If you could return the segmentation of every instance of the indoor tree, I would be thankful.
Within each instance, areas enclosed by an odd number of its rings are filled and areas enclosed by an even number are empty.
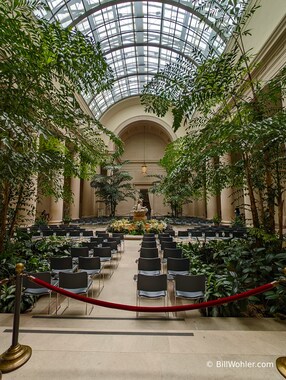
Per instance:
[[[106,148],[100,135],[103,132],[114,138],[97,120],[83,112],[80,106],[78,93],[89,93],[96,94],[112,85],[113,76],[102,54],[100,46],[78,32],[69,28],[64,29],[56,22],[52,24],[35,17],[35,12],[42,5],[40,0],[3,0],[0,5],[0,147],[0,251],[2,251],[6,239],[12,236],[17,217],[21,214],[21,209],[29,207],[29,199],[36,190],[36,185],[42,193],[59,197],[63,195],[58,174],[69,168],[70,175],[80,175],[84,172],[74,160],[68,158],[70,149],[79,154],[82,160],[81,166],[93,166],[99,163],[107,155]],[[40,172],[39,181],[36,180]]]
[[[95,174],[92,178],[91,185],[95,190],[96,194],[104,201],[106,205],[110,210],[110,216],[114,217],[116,213],[116,208],[119,203],[128,199],[126,198],[131,198],[135,200],[137,192],[130,180],[134,179],[128,172],[122,169],[123,165],[127,163],[127,161],[120,163],[115,162],[115,157],[111,162],[104,165],[102,167],[104,174]]]
[[[190,182],[182,181],[175,181],[168,175],[175,169],[174,165],[177,161],[178,157],[180,157],[182,145],[183,138],[175,141],[167,146],[164,157],[160,160],[159,164],[165,169],[167,175],[149,175],[149,177],[157,178],[156,179],[151,186],[150,191],[155,194],[159,194],[163,195],[164,203],[169,205],[171,209],[172,216],[178,217],[183,205],[190,202],[190,197],[194,195],[193,193],[193,189],[190,185]]]
[[[205,183],[208,191],[218,193],[222,188],[233,186],[242,188],[249,195],[251,212],[254,226],[264,228],[267,232],[275,233],[275,206],[279,205],[279,229],[282,233],[282,196],[285,186],[284,168],[285,164],[284,145],[285,113],[281,103],[283,85],[285,87],[285,68],[278,76],[267,83],[262,83],[253,76],[255,66],[253,58],[244,48],[244,37],[251,33],[244,27],[257,8],[253,6],[236,21],[229,50],[218,57],[214,56],[206,57],[196,70],[186,58],[177,63],[169,65],[157,75],[153,79],[146,87],[141,98],[147,109],[163,116],[171,106],[174,117],[173,128],[178,129],[184,121],[189,129],[189,135],[185,139],[185,148],[177,162],[176,168],[169,174],[173,180],[185,179],[193,182],[194,178],[205,177],[205,181],[201,181],[202,189]],[[228,164],[217,159],[229,153],[236,159]],[[224,6],[231,12],[234,2],[229,0]],[[219,163],[214,166],[214,160]]]

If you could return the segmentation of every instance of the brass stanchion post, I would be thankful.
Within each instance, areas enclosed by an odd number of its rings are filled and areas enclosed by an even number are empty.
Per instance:
[[[285,356],[283,357],[279,357],[276,361],[276,366],[280,374],[285,378],[286,378],[286,358]],[[284,268],[283,271],[284,275],[286,275],[286,268]],[[282,279],[282,282],[285,282],[285,280],[283,281]]]
[[[15,370],[26,363],[29,359],[31,357],[32,351],[31,347],[19,344],[18,341],[19,330],[20,314],[20,310],[22,287],[22,273],[24,269],[24,265],[21,263],[16,264],[16,291],[15,295],[14,318],[13,323],[12,344],[9,349],[0,356],[0,372],[7,373]]]

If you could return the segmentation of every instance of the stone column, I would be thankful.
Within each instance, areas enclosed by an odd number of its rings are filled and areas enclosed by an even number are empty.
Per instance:
[[[222,223],[231,223],[231,222],[234,218],[234,208],[232,202],[232,195],[233,191],[232,188],[226,188],[221,191],[221,215]],[[231,163],[231,157],[229,154],[225,154],[222,158],[221,156],[221,162],[227,165]]]
[[[71,186],[71,191],[73,195],[73,199],[70,205],[70,216],[72,220],[77,219],[79,218],[80,202],[80,178],[72,177],[70,182]]]
[[[250,199],[248,194],[245,188],[244,193],[244,210],[243,210],[246,226],[252,226],[253,224],[252,214],[250,204]]]
[[[205,200],[203,199],[196,199],[193,201],[194,211],[194,216],[197,217],[201,218],[205,218],[206,211],[205,208]]]
[[[212,220],[214,216],[216,216],[218,214],[217,207],[217,196],[212,196],[211,194],[207,200],[207,218],[208,220]]]
[[[62,222],[63,216],[63,206],[64,202],[62,198],[56,199],[55,197],[51,197],[50,202],[50,216],[49,223],[52,224],[57,224]],[[59,171],[57,181],[58,179],[58,184],[56,184],[60,187],[64,185],[64,178],[63,171]]]
[[[82,205],[81,216],[84,217],[88,217],[93,216],[93,208],[94,210],[93,201],[93,194],[94,190],[90,185],[90,181],[88,180],[83,180],[82,193]]]
[[[57,200],[53,197],[52,196],[50,203],[50,218],[49,223],[52,224],[57,224],[62,222],[63,216],[63,199],[61,198]]]
[[[19,218],[21,226],[22,225],[33,225],[35,222],[36,217],[37,201],[38,178],[35,174],[31,179],[29,189],[24,190],[25,194],[29,192],[29,198],[22,207],[22,209],[19,213]]]
[[[70,209],[70,217],[72,220],[77,219],[79,218],[80,206],[80,178],[76,177],[71,177],[70,182],[70,187],[72,194],[73,199],[72,200],[69,207]],[[78,162],[80,160],[78,155],[75,155],[74,160]]]

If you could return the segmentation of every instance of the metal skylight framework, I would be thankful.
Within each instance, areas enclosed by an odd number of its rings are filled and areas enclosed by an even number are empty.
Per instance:
[[[187,58],[195,65],[199,64],[199,57],[206,57],[210,51],[214,54],[221,54],[232,29],[233,19],[225,10],[225,5],[230,0],[154,1],[128,1],[65,0],[45,0],[50,10],[43,12],[39,15],[51,21],[58,20],[64,27],[72,26],[91,38],[96,42],[100,42],[102,50],[108,63],[114,72],[115,82],[112,90],[97,95],[89,94],[83,96],[97,118],[101,116],[111,105],[123,99],[140,94],[144,86],[160,69],[180,56]],[[238,13],[241,0],[233,1]]]

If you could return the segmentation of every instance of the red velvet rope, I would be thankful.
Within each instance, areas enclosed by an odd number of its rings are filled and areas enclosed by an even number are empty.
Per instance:
[[[138,312],[171,312],[193,310],[203,308],[211,307],[235,301],[270,290],[275,286],[275,282],[266,284],[258,287],[238,294],[209,301],[200,303],[179,305],[173,306],[160,307],[144,306],[135,306],[104,301],[87,297],[82,296],[52,285],[32,276],[28,276],[29,279],[37,284],[74,299],[92,304],[99,306],[116,309]]]

